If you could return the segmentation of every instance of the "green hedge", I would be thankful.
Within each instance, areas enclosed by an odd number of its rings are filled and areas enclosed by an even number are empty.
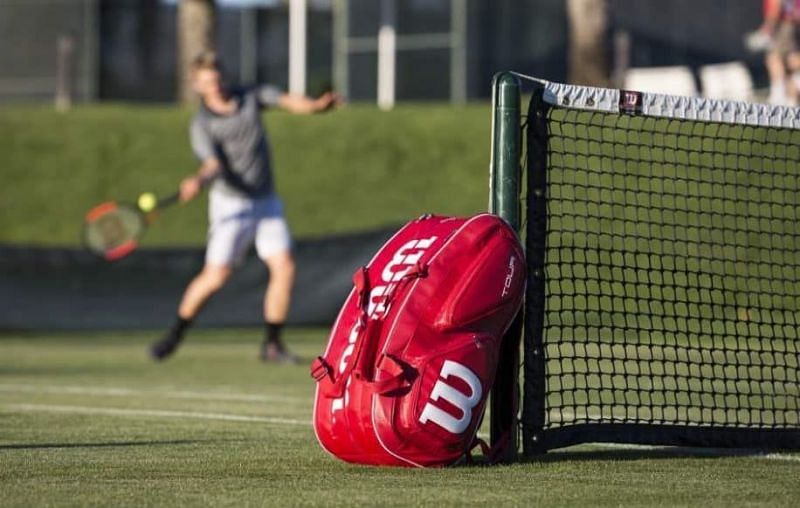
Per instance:
[[[381,112],[370,106],[356,105],[328,115],[301,117],[278,112],[265,114],[274,154],[278,189],[286,203],[288,217],[295,234],[303,236],[362,229],[402,221],[423,213],[468,214],[485,209],[488,192],[490,109],[485,103],[456,108],[440,104],[402,106],[391,112]],[[141,191],[170,192],[196,165],[189,149],[187,127],[193,111],[169,107],[121,105],[80,107],[64,115],[43,106],[8,106],[0,115],[0,151],[3,155],[0,195],[0,243],[77,245],[82,216],[89,207],[106,199],[134,200]],[[202,244],[206,229],[206,199],[201,199],[171,211],[147,233],[146,245]]]

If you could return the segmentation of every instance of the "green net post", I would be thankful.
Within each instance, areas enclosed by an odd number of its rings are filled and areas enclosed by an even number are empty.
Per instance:
[[[489,212],[504,218],[518,233],[520,229],[520,196],[521,174],[520,158],[521,134],[521,101],[520,82],[512,73],[504,72],[493,76],[493,115]],[[519,315],[503,339],[497,375],[491,396],[491,418],[490,423],[491,445],[501,452],[496,458],[501,461],[515,460],[517,453],[517,410],[519,402],[519,350],[522,321]]]

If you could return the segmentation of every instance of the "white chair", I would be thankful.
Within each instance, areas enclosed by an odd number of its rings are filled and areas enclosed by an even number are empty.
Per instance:
[[[691,70],[684,66],[668,67],[630,68],[625,73],[624,88],[628,90],[686,96],[697,96],[698,92],[694,77]]]
[[[754,89],[752,78],[748,69],[742,62],[730,62],[720,64],[708,65],[701,68],[699,74],[703,95],[708,98],[742,101],[753,101]]]

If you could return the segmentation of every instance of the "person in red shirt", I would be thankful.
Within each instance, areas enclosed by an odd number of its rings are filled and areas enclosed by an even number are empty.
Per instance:
[[[770,78],[770,100],[771,104],[793,106],[797,105],[800,97],[800,41],[798,27],[800,20],[800,0],[763,0],[764,20],[760,32],[769,38],[765,62]]]

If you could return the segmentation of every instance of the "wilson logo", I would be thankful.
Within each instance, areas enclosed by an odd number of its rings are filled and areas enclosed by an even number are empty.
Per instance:
[[[381,319],[388,310],[388,299],[397,283],[401,281],[420,260],[426,251],[438,238],[434,236],[429,238],[409,241],[398,249],[394,254],[391,260],[384,268],[381,274],[382,284],[373,288],[370,293],[367,313],[370,319]]]
[[[482,393],[482,388],[480,380],[470,369],[456,362],[448,360],[444,362],[439,378],[431,392],[430,398],[423,410],[419,419],[421,423],[431,422],[454,434],[461,434],[467,429],[472,419],[472,409],[481,401]],[[461,417],[455,417],[432,403],[444,400],[451,405],[457,408],[461,412]],[[452,378],[457,378],[463,381],[469,388],[471,394],[465,394],[447,383]]]
[[[625,91],[620,91],[619,106],[620,112],[634,115],[642,113],[643,96],[641,92]]]
[[[509,260],[508,269],[507,275],[506,275],[502,292],[501,296],[505,297],[509,294],[513,281],[516,270],[516,256],[511,256]]]
[[[341,357],[338,367],[338,373],[341,375],[345,370],[347,368],[348,362],[352,356],[358,335],[362,328],[362,324],[360,320],[357,320],[348,337],[348,344]],[[344,397],[333,399],[331,409],[332,413],[342,410],[348,402],[349,398],[348,390],[350,383],[350,379],[348,379],[345,388]]]
[[[393,255],[391,260],[384,268],[381,274],[382,284],[373,288],[370,292],[367,314],[370,319],[382,319],[388,310],[388,298],[395,286],[417,263],[422,257],[426,250],[439,238],[434,236],[429,238],[409,241],[399,248]],[[359,319],[352,328],[348,337],[348,344],[343,352],[338,365],[338,374],[344,373],[354,352],[356,342],[363,325]],[[350,380],[348,379],[343,398],[333,399],[331,412],[341,411],[347,404],[349,396],[348,391]]]

